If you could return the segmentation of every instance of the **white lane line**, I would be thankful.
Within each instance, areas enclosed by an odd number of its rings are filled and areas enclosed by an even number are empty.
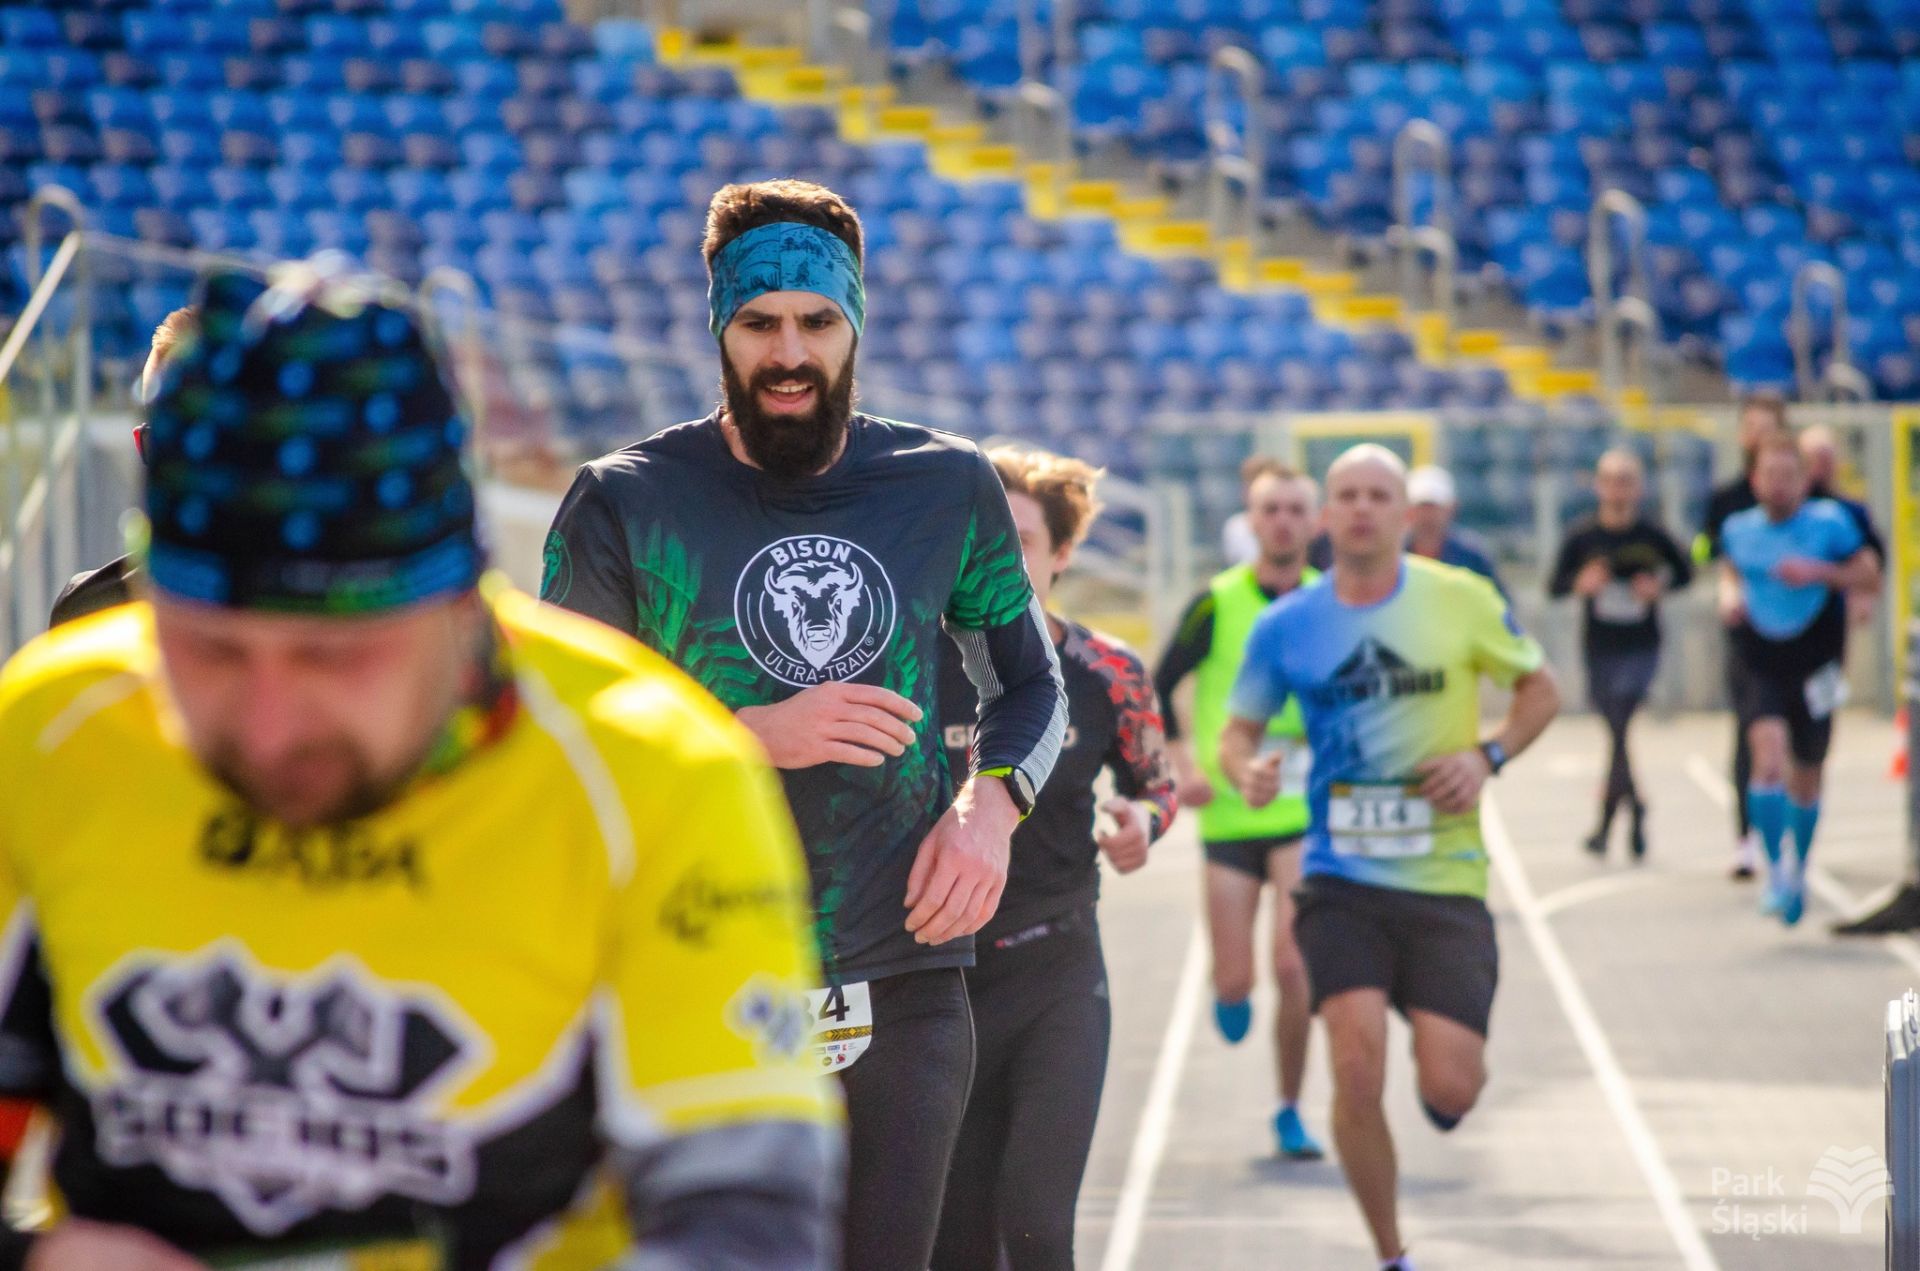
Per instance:
[[[1536,896],[1528,876],[1512,844],[1495,798],[1489,792],[1482,800],[1481,816],[1483,836],[1489,855],[1610,1110],[1621,1131],[1687,1271],[1718,1271],[1718,1263],[1687,1209],[1684,1196],[1640,1108],[1632,1088]]]
[[[1175,1100],[1199,1015],[1205,987],[1207,964],[1206,938],[1203,928],[1196,923],[1186,952],[1156,1066],[1142,1110],[1100,1271],[1130,1271],[1136,1254],[1146,1208],[1166,1146]]]
[[[1821,901],[1842,915],[1849,917],[1861,911],[1865,903],[1821,866],[1809,863],[1805,875],[1808,886]],[[1716,772],[1710,763],[1696,751],[1688,755],[1686,766],[1687,773],[1711,801],[1728,811],[1732,809],[1733,795],[1723,774]],[[1893,933],[1872,938],[1873,942],[1914,971],[1920,972],[1920,942],[1906,934]]]
[[[1589,879],[1562,888],[1540,898],[1540,910],[1544,916],[1551,916],[1564,910],[1623,891],[1632,890],[1664,876],[1641,866],[1631,873],[1617,873]]]

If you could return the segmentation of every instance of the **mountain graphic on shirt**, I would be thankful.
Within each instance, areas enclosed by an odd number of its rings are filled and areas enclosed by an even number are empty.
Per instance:
[[[1322,704],[1338,705],[1373,700],[1443,692],[1445,685],[1445,670],[1440,668],[1425,669],[1414,666],[1397,652],[1374,637],[1366,636],[1356,645],[1352,653],[1335,668],[1324,685],[1309,695]]]

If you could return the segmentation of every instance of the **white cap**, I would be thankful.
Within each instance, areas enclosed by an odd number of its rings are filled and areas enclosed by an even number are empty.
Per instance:
[[[1431,504],[1451,507],[1457,505],[1457,495],[1454,480],[1446,470],[1437,466],[1429,465],[1413,469],[1408,475],[1406,486],[1409,502],[1413,505]]]

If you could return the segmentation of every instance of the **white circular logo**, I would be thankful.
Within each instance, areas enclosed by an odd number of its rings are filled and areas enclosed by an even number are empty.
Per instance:
[[[872,664],[887,647],[896,621],[896,600],[888,576],[870,552],[847,540],[822,534],[786,537],[765,547],[748,562],[737,583],[734,604],[736,623],[745,646],[763,669],[781,682],[801,687],[851,679]]]

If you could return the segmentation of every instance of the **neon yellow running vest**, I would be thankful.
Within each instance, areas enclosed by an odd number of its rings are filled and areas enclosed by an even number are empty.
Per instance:
[[[1263,809],[1249,809],[1220,767],[1217,749],[1229,715],[1229,701],[1255,621],[1270,602],[1260,587],[1252,564],[1233,567],[1214,577],[1208,587],[1214,602],[1212,638],[1208,653],[1197,667],[1192,725],[1198,765],[1215,789],[1214,798],[1198,810],[1203,841],[1224,842],[1304,834],[1310,819],[1305,792],[1284,795]],[[1304,728],[1297,699],[1291,699],[1269,725],[1268,737],[1284,738],[1296,745],[1304,745]],[[1301,586],[1319,576],[1310,567],[1303,572]]]

